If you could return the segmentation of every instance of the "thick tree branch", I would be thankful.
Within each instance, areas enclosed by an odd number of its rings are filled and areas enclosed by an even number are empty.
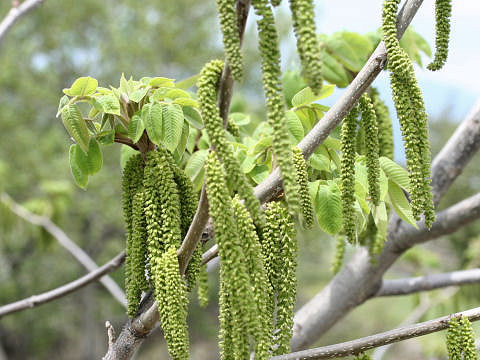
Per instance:
[[[376,297],[385,296],[390,296],[405,295],[452,286],[459,286],[467,284],[473,284],[480,283],[480,269],[470,269],[468,270],[456,271],[448,273],[439,274],[435,274],[417,277],[408,278],[383,281],[382,286],[375,295]]]
[[[44,0],[26,0],[18,6],[13,6],[7,14],[5,18],[1,21],[0,26],[0,46],[8,32],[17,21],[29,12],[42,4]]]
[[[48,217],[36,215],[17,203],[6,193],[0,193],[0,201],[4,203],[11,211],[31,224],[43,227],[46,231],[56,239],[60,245],[64,247],[72,256],[90,272],[94,271],[98,269],[98,265],[92,260],[88,254],[83,251],[78,245],[67,236],[65,232],[52,222]],[[108,276],[106,276],[99,280],[119,303],[126,307],[126,298],[123,290],[119,287],[115,281]]]
[[[52,301],[76,291],[97,280],[121,266],[125,259],[125,252],[123,251],[107,263],[76,280],[57,288],[38,295],[34,295],[28,298],[9,304],[0,307],[0,318],[6,315],[27,309],[35,307],[48,302]]]
[[[326,359],[344,357],[351,355],[355,355],[368,350],[374,348],[401,341],[408,339],[425,335],[435,332],[441,331],[448,328],[448,321],[453,317],[459,317],[464,316],[468,317],[470,321],[476,321],[480,319],[480,307],[446,316],[409,326],[403,327],[351,341],[297,352],[289,354],[272,357],[271,360],[300,360]]]

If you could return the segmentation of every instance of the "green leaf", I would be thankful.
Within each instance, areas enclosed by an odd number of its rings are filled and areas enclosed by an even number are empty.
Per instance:
[[[187,142],[189,135],[190,128],[188,124],[188,122],[184,121],[183,123],[181,137],[177,148],[176,151],[178,153],[179,157],[180,158],[183,154],[185,150]]]
[[[195,85],[200,75],[198,74],[185,79],[178,82],[177,81],[176,87],[180,89],[186,90],[191,87]]]
[[[129,138],[134,142],[132,143],[137,143],[141,137],[145,129],[145,126],[141,117],[141,114],[137,113],[133,115],[128,125],[128,134]]]
[[[253,170],[247,175],[257,184],[259,184],[267,178],[269,174],[269,170],[268,166],[264,165],[258,165],[253,168]]]
[[[66,95],[73,96],[81,96],[90,95],[94,93],[97,88],[98,84],[97,80],[91,77],[81,77],[76,79],[72,85],[70,89],[64,89],[63,91]]]
[[[110,145],[114,143],[115,133],[113,130],[106,130],[108,131],[103,131],[99,133],[96,134],[96,138],[99,143],[103,145]]]
[[[303,78],[298,71],[285,71],[282,79],[284,95],[288,108],[292,107],[292,99],[294,95],[307,86]]]
[[[313,169],[321,171],[325,171],[330,172],[330,159],[327,157],[321,154],[312,154],[310,157],[310,165]]]
[[[182,135],[182,131],[184,120],[184,115],[180,106],[176,104],[163,104],[162,107],[162,137],[165,146],[172,154],[179,144]]]
[[[314,94],[310,87],[307,87],[299,91],[292,99],[292,105],[295,107],[299,107],[305,105],[309,105],[315,101],[328,97],[332,94],[335,87],[334,85],[324,84],[319,94],[318,95]]]
[[[120,105],[118,99],[113,95],[99,95],[94,98],[94,99],[97,103],[101,105],[101,110],[99,110],[105,112],[104,113],[116,115],[120,116],[121,115],[120,110]]]
[[[333,235],[339,232],[342,227],[342,207],[339,187],[333,182],[331,182],[327,185],[320,185],[315,201],[315,208],[319,225],[326,233]]]
[[[183,106],[182,109],[184,118],[189,122],[191,126],[199,130],[203,129],[204,126],[202,117],[198,110],[192,107],[188,106]]]
[[[183,106],[190,106],[196,108],[200,107],[199,106],[198,102],[195,100],[190,98],[182,97],[177,97],[179,98],[175,98],[174,103]]]
[[[79,145],[84,152],[87,152],[90,136],[84,119],[79,109],[76,105],[68,105],[63,108],[62,113],[62,121],[67,130],[73,138]]]
[[[256,162],[256,158],[253,156],[247,154],[247,155],[241,165],[241,169],[243,173],[248,173],[254,169]]]
[[[372,214],[374,219],[375,224],[377,228],[380,233],[384,234],[387,232],[388,220],[388,216],[385,204],[385,202],[381,201],[378,206],[374,206],[372,210]]]
[[[332,56],[324,49],[321,53],[322,63],[323,63],[322,72],[325,80],[340,87],[345,87],[349,84],[352,79],[351,75],[346,71],[342,64],[338,61]]]
[[[388,178],[407,191],[410,189],[410,184],[409,175],[407,171],[399,165],[390,159],[386,157],[380,157],[379,160],[381,168],[384,171]]]
[[[331,54],[345,66],[349,70],[355,72],[359,72],[368,59],[373,50],[372,42],[365,36],[353,32],[341,31],[333,34],[326,39],[325,44]]]
[[[163,128],[162,115],[162,105],[155,103],[148,103],[143,106],[141,116],[146,130],[149,137],[151,141],[157,145],[160,145],[162,141]]]
[[[199,130],[195,129],[196,128],[191,128],[189,132],[189,137],[188,135],[186,147],[187,151],[191,154],[192,153],[194,149],[196,144],[196,140],[199,133]]]
[[[382,169],[380,169],[379,185],[380,189],[380,200],[383,201],[384,201],[386,196],[388,192],[388,179],[386,175]]]
[[[121,147],[120,160],[121,168],[124,169],[127,162],[130,157],[138,153],[137,151],[126,145],[122,145]]]
[[[388,183],[388,193],[390,201],[393,206],[395,211],[399,217],[403,220],[418,229],[418,227],[412,213],[410,205],[402,189],[393,181],[389,180]]]
[[[96,139],[92,138],[91,137],[89,144],[89,146],[87,155],[88,169],[88,173],[89,175],[93,175],[98,172],[102,168],[103,162],[103,158],[101,150],[99,144]]]
[[[88,182],[88,174],[81,169],[87,165],[78,163],[78,158],[77,154],[80,153],[84,155],[83,151],[79,147],[77,144],[71,144],[69,151],[69,160],[71,172],[76,184],[82,189],[86,189]]]
[[[311,108],[312,107],[307,106],[303,106],[299,108],[295,108],[295,113],[301,121],[304,128],[304,133],[306,133],[310,131],[316,123],[318,119],[317,116],[316,111]]]
[[[200,190],[203,180],[203,175],[204,171],[203,169],[207,155],[208,155],[209,150],[200,150],[192,154],[187,163],[185,167],[185,173],[191,180],[194,184],[195,190],[196,191]],[[198,181],[199,178],[201,178],[202,182]]]
[[[266,136],[262,138],[255,144],[255,145],[253,149],[252,154],[256,155],[263,152],[267,148],[272,146],[272,142],[273,140],[272,136]]]
[[[249,124],[250,122],[250,116],[243,113],[235,112],[237,113],[231,113],[229,116],[235,125],[239,126],[243,126]]]
[[[320,180],[315,180],[317,181],[310,182],[308,183],[309,189],[309,193],[311,198],[312,204],[315,204],[319,188],[321,183]]]
[[[69,100],[68,96],[66,95],[64,95],[60,100],[57,113],[56,112],[56,117],[58,117],[61,113],[63,108],[68,104]]]
[[[137,103],[141,101],[145,96],[148,92],[150,88],[149,87],[145,87],[143,88],[137,89],[132,92],[129,96],[129,100]]]
[[[152,79],[151,79],[149,83],[150,86],[155,87],[175,87],[174,79],[171,79],[163,77],[156,77]]]
[[[191,98],[190,94],[187,92],[183,90],[176,88],[169,90],[165,95],[166,98],[169,98],[173,100],[179,98]]]
[[[338,139],[337,139],[330,136],[326,138],[323,143],[327,148],[339,151],[341,150],[341,141]]]
[[[300,142],[303,139],[304,135],[304,131],[302,123],[298,117],[293,111],[290,110],[286,112],[286,119],[287,127],[289,132],[293,137],[296,141],[296,143]]]

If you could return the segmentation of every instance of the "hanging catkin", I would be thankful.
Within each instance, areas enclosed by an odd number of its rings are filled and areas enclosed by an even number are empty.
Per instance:
[[[366,93],[360,99],[359,104],[359,108],[361,112],[361,127],[365,130],[365,135],[364,139],[365,143],[365,149],[367,172],[369,194],[374,205],[378,205],[379,203],[380,192],[379,179],[380,175],[379,154],[378,129],[376,117],[371,99],[370,99]]]
[[[199,305],[203,308],[204,308],[208,305],[209,299],[209,291],[208,278],[207,267],[206,265],[202,265],[199,272],[198,281],[198,297]]]
[[[287,134],[287,129],[285,113],[285,106],[281,80],[280,57],[277,32],[275,26],[274,16],[270,5],[267,0],[253,0],[252,4],[259,19],[257,21],[257,25],[259,36],[259,46],[262,63],[262,79],[266,102],[268,124],[273,128],[273,147],[277,162],[281,171],[283,182],[283,186],[289,209],[292,214],[298,214],[300,211],[300,202],[298,198],[298,186],[295,179],[295,172],[292,160],[291,150]]]
[[[251,284],[245,261],[245,257],[239,237],[231,204],[231,200],[226,183],[226,177],[218,158],[213,150],[207,157],[206,166],[206,189],[209,202],[210,214],[212,218],[215,237],[219,248],[220,265],[220,339],[221,359],[246,359],[249,355],[249,336],[248,325],[255,313],[255,303],[251,295]]]
[[[355,212],[354,208],[355,196],[355,160],[356,156],[355,149],[355,137],[357,125],[358,108],[354,107],[347,115],[343,123],[341,133],[341,149],[342,153],[341,164],[341,187],[340,185],[342,203],[343,227],[346,238],[350,243],[356,243],[355,218]]]
[[[226,57],[232,72],[233,77],[237,80],[241,80],[242,76],[242,62],[243,62],[241,53],[239,32],[238,25],[237,14],[235,5],[237,1],[231,0],[217,0],[217,5],[221,28],[223,35],[223,41],[226,53]]]
[[[392,120],[390,116],[388,108],[380,98],[379,95],[378,90],[374,88],[371,88],[370,93],[377,120],[378,129],[379,155],[387,157],[393,160],[394,152],[393,130],[392,125]]]
[[[301,151],[298,147],[293,147],[293,161],[295,166],[296,174],[296,180],[299,186],[299,193],[300,201],[302,209],[303,223],[305,228],[309,229],[313,226],[314,218],[314,214],[313,207],[309,190],[308,180],[307,165],[304,157]]]
[[[233,182],[234,188],[245,201],[247,207],[255,223],[259,225],[264,223],[264,216],[258,200],[253,193],[253,189],[245,175],[242,171],[237,159],[234,157],[232,149],[227,139],[217,104],[217,84],[223,68],[223,62],[219,60],[213,60],[205,65],[201,72],[200,77],[197,84],[198,88],[198,98],[200,105],[200,109],[211,144],[221,160],[227,173],[229,179]]]
[[[434,59],[431,63],[427,65],[427,68],[432,71],[438,70],[442,68],[446,61],[448,56],[448,51],[450,31],[450,20],[452,9],[451,0],[436,0],[435,5],[436,29],[436,49]]]
[[[383,10],[383,21],[382,25],[383,37],[387,50],[388,65],[390,72],[393,97],[403,136],[411,186],[410,193],[412,212],[415,219],[419,220],[422,212],[425,216],[425,225],[430,228],[434,220],[435,216],[430,185],[430,147],[428,138],[427,117],[421,91],[416,80],[412,64],[408,56],[401,47],[397,38],[396,17],[399,0],[385,0]]]
[[[297,40],[297,51],[299,55],[306,81],[306,83],[310,86],[314,93],[319,93],[322,87],[323,80],[322,75],[322,64],[319,43],[317,37],[314,16],[315,18],[313,0],[290,0],[290,8],[292,15],[294,32]]]

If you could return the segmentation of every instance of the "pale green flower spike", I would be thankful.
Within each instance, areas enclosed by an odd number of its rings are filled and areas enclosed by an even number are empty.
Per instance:
[[[276,320],[274,326],[274,343],[276,348],[273,352],[274,356],[290,352],[290,342],[293,332],[293,308],[295,304],[297,287],[296,271],[297,265],[297,247],[295,226],[292,217],[284,206],[277,202],[267,204],[266,213],[267,222],[265,226],[262,238],[262,245],[265,261],[266,272],[272,286],[269,308],[274,311],[274,303],[272,304],[276,295]]]
[[[396,17],[399,0],[386,0],[384,3],[382,28],[384,41],[387,49],[388,67],[390,71],[393,97],[403,136],[411,186],[410,193],[412,212],[416,220],[420,220],[420,215],[424,213],[426,226],[430,228],[435,218],[432,194],[430,184],[430,145],[428,137],[427,116],[422,94],[416,80],[412,64],[409,57],[401,47],[397,38]]]
[[[283,182],[283,187],[288,205],[291,214],[296,214],[300,213],[300,201],[298,197],[298,186],[295,177],[294,167],[291,152],[291,148],[287,134],[287,127],[285,113],[285,105],[281,80],[280,57],[277,32],[275,26],[274,16],[270,5],[267,0],[253,0],[252,2],[256,15],[260,17],[257,21],[257,25],[259,36],[259,44],[262,66],[262,79],[266,102],[268,124],[273,128],[273,147],[277,162],[281,171]]]
[[[355,360],[371,360],[371,358],[368,354],[364,353],[360,353],[362,354],[358,354],[354,359]]]
[[[214,233],[219,249],[220,265],[220,339],[221,359],[248,359],[250,350],[249,337],[249,325],[253,317],[257,315],[255,302],[251,294],[252,285],[247,269],[242,241],[239,237],[227,185],[225,180],[226,175],[213,150],[207,157],[206,166],[206,189],[209,202],[209,209],[213,222]]]
[[[451,0],[436,0],[435,6],[436,28],[436,50],[434,60],[430,64],[426,65],[429,70],[434,71],[441,69],[445,63],[447,59],[448,55],[448,51],[450,31],[450,19],[452,11],[452,7]]]
[[[173,360],[189,360],[189,344],[187,320],[187,308],[188,302],[186,294],[186,286],[180,274],[177,254],[175,246],[169,246],[165,253],[158,260],[158,268],[162,271],[156,276],[157,282],[155,292],[160,318],[161,324],[167,344],[169,353]]]
[[[303,224],[306,229],[310,229],[313,225],[314,219],[314,215],[313,206],[309,190],[308,180],[307,165],[304,157],[301,151],[298,147],[293,147],[293,161],[295,166],[296,174],[296,180],[299,186],[299,194],[302,210]]]
[[[252,288],[252,295],[256,306],[253,312],[253,318],[250,319],[249,330],[254,341],[255,359],[261,360],[270,358],[269,352],[271,347],[272,325],[273,315],[268,312],[268,297],[271,292],[270,285],[267,279],[261,245],[254,225],[245,206],[235,197],[232,203],[238,231],[238,236],[242,240],[247,270],[250,276]]]
[[[462,316],[459,321],[461,329],[460,331],[463,353],[463,360],[477,360],[477,355],[475,347],[475,338],[472,326],[470,320],[466,316]]]
[[[227,173],[228,177],[232,181],[234,188],[245,202],[248,209],[255,223],[258,225],[264,224],[264,216],[261,210],[260,203],[253,193],[253,189],[245,175],[242,171],[237,159],[234,157],[232,149],[226,137],[222,119],[220,118],[219,111],[217,104],[217,84],[223,68],[223,62],[219,60],[213,60],[204,66],[201,72],[200,77],[197,83],[198,89],[198,98],[200,105],[200,109],[211,144],[215,150],[223,164]]]
[[[332,272],[335,274],[339,271],[343,262],[343,260],[345,252],[345,246],[346,248],[345,240],[343,236],[337,236],[336,239],[336,243],[334,256],[332,264]]]
[[[204,308],[208,305],[209,299],[209,293],[208,276],[207,269],[206,265],[202,265],[200,268],[198,279],[198,300],[201,307]]]
[[[292,15],[294,32],[297,40],[297,51],[299,55],[303,70],[306,82],[311,88],[314,93],[319,93],[322,87],[323,80],[322,75],[322,63],[319,43],[317,37],[314,17],[315,19],[313,0],[290,0],[290,8]]]
[[[223,41],[226,53],[226,57],[235,80],[240,81],[242,78],[243,67],[242,63],[243,63],[241,52],[238,24],[236,8],[236,0],[216,0],[219,16],[221,29],[223,34]]]
[[[356,243],[355,216],[355,212],[354,207],[355,197],[354,193],[355,189],[355,160],[356,156],[355,149],[355,137],[357,125],[358,108],[354,107],[348,114],[344,120],[341,132],[341,149],[342,153],[341,164],[341,187],[340,185],[342,203],[343,227],[346,238],[349,243]],[[333,268],[337,268],[335,264]],[[338,263],[337,260],[334,264]]]
[[[360,99],[359,104],[359,108],[361,112],[361,126],[365,132],[365,140],[366,160],[369,194],[374,205],[379,205],[380,192],[379,179],[380,175],[379,154],[379,147],[378,134],[377,121],[372,102],[368,95],[364,94]]]
[[[378,90],[374,88],[371,88],[370,93],[377,120],[378,130],[379,152],[379,156],[384,156],[389,158],[393,160],[394,152],[393,130],[392,125],[392,121],[387,107],[384,103],[379,96]]]

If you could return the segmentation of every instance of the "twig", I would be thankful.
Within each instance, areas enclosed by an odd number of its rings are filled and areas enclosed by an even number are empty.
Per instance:
[[[6,315],[35,307],[48,302],[52,301],[76,291],[95,281],[116,269],[123,264],[125,257],[125,253],[123,250],[121,253],[104,265],[74,281],[73,281],[55,289],[48,291],[38,295],[34,295],[28,298],[9,304],[0,307],[0,318]]]
[[[54,237],[59,243],[63,247],[90,272],[98,269],[98,265],[93,261],[87,253],[86,253],[67,236],[65,232],[52,222],[48,217],[36,215],[17,203],[6,193],[0,193],[0,201],[7,205],[11,211],[31,224],[43,227],[46,231]],[[126,298],[122,289],[117,285],[115,281],[108,276],[106,276],[99,280],[115,299],[125,307],[126,305]]]
[[[458,286],[468,284],[480,283],[480,269],[471,269],[441,274],[436,274],[418,277],[383,281],[382,288],[374,295],[378,297],[385,296],[391,296],[406,295],[423,291],[427,291],[452,286]]]
[[[35,8],[41,5],[44,0],[26,0],[17,7],[12,7],[0,24],[0,45],[8,32],[15,23],[22,17]]]
[[[480,319],[480,307],[472,309],[409,326],[403,327],[351,341],[292,353],[284,355],[276,356],[272,357],[271,360],[301,360],[326,359],[344,357],[351,355],[355,355],[370,349],[401,341],[408,339],[425,335],[435,332],[441,331],[448,328],[448,321],[453,317],[457,317],[466,316],[471,321],[476,321]]]

